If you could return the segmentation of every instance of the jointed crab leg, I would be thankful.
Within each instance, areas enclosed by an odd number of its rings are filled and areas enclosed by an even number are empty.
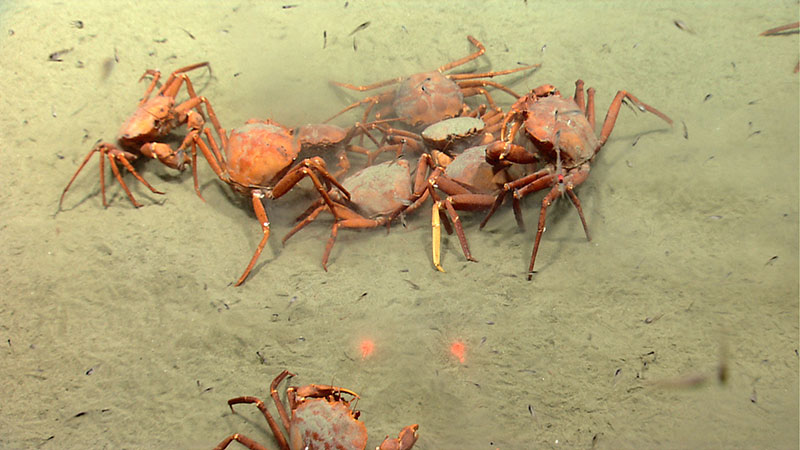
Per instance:
[[[446,64],[435,70],[441,73],[456,67],[462,65],[479,57],[485,53],[485,48],[477,39],[470,35],[466,38],[479,49],[472,54]],[[332,82],[332,84],[349,89],[362,92],[379,88],[398,83],[406,79],[406,77],[398,77],[392,79],[386,80],[368,85],[364,85],[358,86],[346,83],[336,82]],[[488,76],[501,75],[505,73],[512,73],[507,71],[492,73],[493,75],[481,74],[479,75]],[[515,69],[512,71],[523,70],[525,69]]]
[[[204,133],[209,143],[208,146],[199,133],[193,134],[194,145],[199,147],[212,169],[219,178],[237,191],[250,197],[254,212],[262,228],[262,237],[246,268],[234,285],[239,286],[243,284],[259,258],[270,236],[270,222],[262,201],[263,198],[278,199],[284,195],[305,177],[310,178],[315,187],[337,218],[339,219],[333,206],[333,202],[328,194],[326,186],[334,185],[342,192],[345,197],[349,198],[349,193],[327,170],[323,158],[315,157],[306,159],[290,169],[275,182],[269,181],[270,185],[266,186],[246,184],[233,174],[210,130],[206,128]],[[216,120],[211,118],[219,134],[225,135],[224,131]],[[224,147],[226,153],[230,151],[231,140],[227,138],[228,147]],[[320,179],[326,181],[324,186]],[[294,159],[287,161],[287,165]]]
[[[464,64],[478,58],[484,54],[486,50],[482,43],[472,36],[468,34],[467,39],[478,49],[473,53],[464,57],[441,66],[436,70],[441,73]]]
[[[186,81],[185,73],[201,67],[209,67],[210,72],[210,66],[208,62],[202,62],[180,68],[172,72],[166,81],[159,90],[157,95],[161,95],[175,97],[180,88],[182,81]],[[139,81],[150,75],[152,79],[143,97],[139,104],[139,106],[147,102],[155,86],[160,78],[161,74],[159,70],[149,69],[141,76]],[[190,90],[191,97],[197,96]]]
[[[62,192],[59,203],[59,210],[61,210],[63,200],[67,192],[81,171],[95,153],[100,153],[100,160],[99,164],[100,174],[100,179],[102,198],[104,207],[108,207],[105,191],[105,181],[104,162],[107,157],[115,177],[122,187],[135,207],[141,207],[142,205],[136,201],[121,175],[115,161],[119,161],[126,169],[133,174],[135,178],[151,190],[154,194],[165,194],[156,189],[145,180],[135,169],[130,162],[136,159],[138,156],[120,149],[114,145],[106,142],[102,142],[95,145],[86,156]]]
[[[282,450],[289,450],[289,446],[284,436],[277,423],[268,411],[263,401],[256,397],[248,396],[243,396],[228,400],[228,404],[234,414],[233,404],[243,404],[241,403],[255,404],[264,416],[279,445]],[[230,436],[221,442],[215,449],[216,450],[225,448],[234,440],[243,444],[253,450],[268,450],[254,441],[238,433]]]
[[[547,208],[558,198],[563,194],[560,183],[554,183],[552,188],[542,201],[542,205],[535,240],[528,271],[527,280],[530,281],[534,273],[534,265],[541,238],[545,228],[546,214]],[[578,212],[581,221],[588,241],[591,241],[591,239],[581,205],[580,201],[574,191],[574,187],[583,183],[588,177],[589,172],[588,165],[584,165],[585,167],[574,169],[567,175],[564,189]]]
[[[271,190],[271,198],[276,199],[284,195],[301,180],[306,176],[310,178],[318,191],[330,208],[337,220],[342,219],[336,214],[336,210],[333,206],[334,202],[330,198],[326,190],[311,168],[321,172],[325,176],[327,181],[337,186],[344,193],[348,193],[324,168],[314,164],[313,160],[305,160],[299,165],[292,168]],[[251,194],[252,202],[255,213],[262,227],[263,235],[247,267],[234,286],[240,286],[246,279],[258,260],[270,235],[270,223],[261,199],[265,197],[263,189],[252,189]]]
[[[261,445],[255,441],[251,439],[246,436],[237,433],[228,437],[215,447],[214,450],[224,450],[229,446],[231,442],[236,441],[246,446],[251,450],[268,450],[267,448]],[[286,447],[281,447],[281,449],[289,449],[288,444],[286,444]],[[280,437],[284,439],[284,444],[286,439],[282,436]]]
[[[208,66],[208,62],[202,62],[181,68],[173,72],[158,92],[156,97],[150,98],[162,74],[156,70],[147,70],[139,80],[151,75],[152,79],[138,105],[137,109],[122,126],[117,141],[121,148],[109,143],[98,143],[86,156],[62,193],[59,203],[59,211],[66,193],[82,169],[96,152],[101,153],[100,168],[100,180],[104,206],[108,206],[105,194],[104,160],[108,158],[114,175],[135,207],[143,206],[135,198],[121,176],[117,162],[123,165],[142,183],[154,193],[164,194],[154,188],[139,175],[131,164],[140,154],[157,159],[172,169],[183,170],[188,158],[184,157],[183,151],[191,141],[186,138],[178,151],[173,151],[169,145],[157,140],[167,134],[175,126],[187,124],[190,129],[190,134],[197,133],[204,120],[200,103],[206,104],[211,114],[214,114],[206,98],[198,97],[186,72]],[[175,106],[175,99],[184,83],[191,98]]]
[[[282,422],[286,430],[288,431],[290,427],[290,418],[279,397],[277,389],[278,386],[287,376],[292,377],[296,375],[284,369],[270,384],[270,394],[275,404]]]
[[[395,84],[401,84],[395,89],[390,89],[375,95],[363,99],[349,105],[325,121],[325,123],[344,113],[362,105],[367,105],[364,112],[363,121],[367,120],[375,105],[382,104],[387,105],[374,115],[378,118],[384,114],[388,114],[397,109],[397,105],[393,105],[397,100],[398,95],[403,96],[401,103],[407,103],[408,90],[416,91],[421,95],[432,95],[437,99],[443,96],[447,98],[453,95],[451,88],[453,84],[461,89],[460,96],[485,95],[491,106],[495,106],[494,101],[484,88],[489,87],[496,87],[519,99],[519,95],[506,87],[491,81],[482,81],[477,79],[506,75],[534,68],[541,65],[528,65],[512,69],[479,73],[468,73],[443,75],[444,72],[467,63],[479,57],[485,53],[485,47],[476,39],[472,36],[467,36],[468,40],[478,49],[471,54],[441,66],[433,71],[390,79],[367,85],[356,85],[338,82],[330,82],[334,85],[351,90],[362,92],[384,87]],[[434,100],[438,102],[435,110],[443,109],[442,114],[446,116],[454,114],[451,106],[445,105],[449,100]],[[403,121],[407,121],[411,125],[416,125],[417,119],[407,111],[399,114]],[[431,118],[426,118],[425,120],[429,125]],[[426,84],[434,86],[431,90]],[[440,94],[436,92],[448,92]]]
[[[263,401],[256,397],[250,396],[243,396],[228,400],[228,404],[232,412],[236,413],[232,405],[246,403],[255,404],[264,416],[279,445],[282,450],[289,450],[289,446],[283,433],[277,423],[268,411]],[[284,426],[288,433],[290,426],[288,415],[280,400],[276,389],[278,385],[285,377],[295,375],[284,369],[273,381],[270,386],[270,393],[272,398],[275,403]],[[238,441],[252,450],[267,450],[267,449],[251,439],[238,433],[228,437],[217,446],[214,450],[223,450],[233,441]]]

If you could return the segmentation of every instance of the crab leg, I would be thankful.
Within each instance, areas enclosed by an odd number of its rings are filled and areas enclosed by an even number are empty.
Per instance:
[[[477,78],[489,78],[513,73],[539,67],[539,63],[506,70],[480,73],[455,74],[447,75],[447,77],[466,89],[490,86],[498,88],[519,99],[518,95],[505,86],[489,81],[463,81],[459,83],[458,80],[473,80]],[[385,103],[391,101],[395,94],[394,89],[383,93],[363,99],[346,107],[325,121],[325,123],[352,109],[365,104],[369,104],[362,119],[366,122],[372,109],[376,104]],[[485,46],[471,35],[466,37],[477,49],[474,53],[440,66],[436,71],[442,73],[449,70],[467,63],[479,57],[485,53]],[[356,85],[332,81],[331,84],[344,88],[361,92],[375,89],[399,83],[404,81],[409,77],[399,77],[365,85]],[[484,94],[485,91],[473,90],[468,95]],[[490,103],[495,104],[487,94],[487,98]]]
[[[578,79],[575,84],[576,85],[575,94],[573,99],[578,106],[583,112],[593,131],[595,126],[595,105],[594,101],[595,95],[595,88],[588,88],[586,91],[586,99],[584,96],[584,84],[583,80]]]
[[[225,131],[222,127],[218,118],[211,104],[206,97],[198,96],[195,91],[192,83],[188,77],[183,76],[190,99],[175,107],[176,112],[180,114],[192,108],[196,108],[202,117],[202,111],[199,106],[199,104],[193,104],[194,101],[203,103],[206,107],[209,118],[220,139],[221,144],[223,148],[227,148],[228,144],[227,139],[227,135]]]
[[[533,269],[541,238],[545,228],[546,214],[547,209],[556,199],[562,195],[562,186],[566,191],[569,197],[579,214],[587,239],[591,240],[580,202],[574,192],[574,187],[580,185],[587,179],[589,174],[588,165],[584,164],[581,168],[572,171],[564,177],[563,184],[553,182],[552,188],[544,198],[542,204],[535,241],[528,272],[527,280],[531,280],[534,273]],[[546,177],[541,180],[546,180],[550,177]],[[533,183],[527,187],[535,185]]]
[[[547,176],[552,174],[551,168],[545,168],[503,185],[503,188],[497,196],[489,211],[479,226],[479,229],[483,229],[488,221],[496,211],[503,201],[508,192],[513,192],[512,199],[512,205],[518,226],[521,230],[525,229],[520,206],[520,199],[529,193],[541,190],[551,185],[552,181],[552,177]],[[520,186],[524,189],[519,190]]]
[[[462,65],[479,57],[485,53],[485,47],[477,39],[470,35],[468,35],[467,38],[478,50],[473,53],[469,55],[459,59],[446,64],[440,67],[436,70],[441,73],[456,67]]]
[[[479,86],[477,87],[465,87],[461,83],[457,84],[462,88],[462,93],[463,97],[482,96],[485,98],[490,108],[498,108],[493,98],[485,88]]]
[[[549,179],[543,182],[539,180],[552,173],[552,168],[546,167],[541,170],[504,184],[502,189],[497,195],[494,202],[489,211],[479,226],[482,230],[502,203],[508,192],[514,192],[512,199],[512,204],[518,226],[521,230],[525,228],[520,206],[519,200],[530,192],[541,190],[551,185]],[[492,165],[502,167],[502,164],[514,163],[519,164],[535,164],[538,160],[537,155],[529,152],[519,145],[498,141],[486,148],[486,161]],[[519,193],[519,188],[529,189]]]
[[[455,81],[456,80],[465,80],[479,78],[493,78],[491,77],[506,75],[522,71],[527,70],[533,69],[541,67],[541,64],[534,64],[530,65],[527,65],[512,69],[507,69],[507,70],[478,73],[450,74],[448,77]]]
[[[263,401],[256,397],[248,396],[243,396],[228,400],[229,407],[231,408],[231,411],[235,413],[233,405],[245,403],[250,404],[255,404],[257,408],[261,411],[267,421],[270,428],[279,444],[280,448],[283,450],[289,450],[289,446],[281,430],[277,423],[268,411]],[[221,443],[216,449],[224,449],[231,441],[235,440],[244,444],[250,448],[258,450],[264,447],[251,447],[240,439],[244,436],[238,434],[234,434]]]
[[[305,177],[309,177],[316,188],[334,215],[337,221],[341,219],[334,207],[334,203],[324,187],[315,174],[315,169],[329,182],[334,185],[349,199],[350,194],[339,182],[328,173],[321,158],[317,157],[305,160],[290,170],[270,191],[270,198],[275,199],[280,198]],[[257,218],[262,227],[263,236],[256,250],[244,272],[234,285],[239,287],[246,279],[258,260],[268,240],[270,233],[270,223],[261,199],[265,197],[264,190],[255,187],[251,192],[252,204]]]
[[[258,189],[253,189],[251,193],[252,205],[257,218],[262,228],[263,234],[254,254],[240,278],[236,281],[235,286],[239,286],[245,281],[261,254],[270,236],[270,223],[262,202],[261,199],[265,197],[263,192]]]
[[[476,52],[460,59],[450,62],[436,69],[440,73],[464,64],[479,57],[485,53],[485,48],[478,40],[471,36],[467,36],[467,39],[479,49]],[[391,79],[378,82],[368,85],[355,85],[332,81],[331,83],[337,86],[362,92],[364,91],[376,89],[401,82],[407,78],[405,77],[399,77]],[[364,104],[363,100],[358,104]],[[352,108],[348,107],[345,111]],[[525,70],[523,69],[515,69],[518,70]],[[486,75],[490,76],[494,75]]]
[[[587,91],[587,100],[585,116],[586,116],[587,120],[594,131],[596,117],[595,114],[595,89],[590,87]]]
[[[154,193],[159,194],[165,194],[162,192],[157,190],[152,186],[142,177],[138,173],[125,156],[114,155],[110,153],[106,155],[110,161],[110,165],[117,180],[123,188],[131,201],[137,207],[143,206],[136,202],[131,192],[122,178],[119,170],[115,162],[117,160],[130,172],[134,175],[135,178],[147,187]]]
[[[490,195],[466,193],[462,193],[448,196],[444,201],[438,201],[434,202],[434,208],[436,212],[432,215],[433,257],[434,264],[438,270],[444,272],[440,264],[440,226],[442,210],[446,211],[453,224],[465,257],[469,261],[478,262],[478,260],[472,257],[460,218],[456,210],[467,211],[473,211],[487,209],[492,205],[494,198]],[[452,186],[460,186],[442,174],[438,181],[439,188],[447,192],[447,188],[452,188]],[[444,188],[441,186],[444,181]]]
[[[224,450],[229,446],[231,442],[236,441],[247,447],[251,450],[268,450],[267,448],[261,445],[255,441],[243,435],[237,433],[228,437],[215,447],[214,450]]]
[[[423,153],[420,157],[415,174],[414,189],[411,197],[408,202],[390,214],[387,223],[387,228],[393,222],[396,217],[408,211],[416,210],[427,198],[432,193],[431,187],[442,172],[442,168],[436,168],[429,153]],[[433,169],[433,172],[426,178],[428,168]],[[433,201],[439,201],[435,197]]]
[[[182,82],[186,80],[185,73],[202,67],[209,67],[210,72],[210,66],[208,62],[201,62],[180,68],[172,72],[162,87],[158,92],[159,95],[163,95],[175,97],[179,89]]]
[[[84,159],[64,189],[59,202],[59,210],[61,209],[64,197],[78,175],[95,153],[100,153],[100,161],[99,165],[101,190],[104,206],[108,208],[105,192],[105,175],[104,166],[105,158],[108,158],[110,164],[115,177],[122,187],[135,207],[141,207],[142,205],[136,201],[122,177],[116,162],[117,160],[130,171],[134,176],[138,180],[156,194],[165,194],[157,190],[142,177],[129,162],[136,159],[136,155],[120,149],[109,143],[102,142],[93,147]]]
[[[598,153],[607,140],[611,133],[615,124],[623,99],[627,98],[636,105],[639,110],[649,112],[657,116],[672,126],[673,121],[670,118],[653,107],[642,102],[632,94],[626,91],[618,91],[610,106],[603,124],[602,128],[595,151],[595,155]]]
[[[163,95],[175,98],[183,81],[188,81],[188,78],[182,75],[186,72],[202,67],[210,66],[208,62],[201,62],[180,68],[171,73],[167,80],[158,91],[156,95]],[[140,106],[147,102],[151,94],[160,78],[161,74],[160,70],[151,69],[147,69],[138,81],[142,81],[146,76],[151,76],[152,79],[139,105]]]
[[[385,102],[394,97],[394,91],[389,91],[375,96],[369,97],[353,103],[349,105],[324,121],[323,123],[327,123],[346,112],[365,104],[369,104],[364,114],[362,121],[367,122],[369,113],[373,107],[377,104]],[[335,82],[333,84],[352,89],[360,90],[359,87]],[[401,78],[396,81],[392,80],[393,84],[402,80],[405,78]],[[373,86],[367,86],[372,90]]]
[[[193,134],[191,135],[195,145],[200,148],[211,168],[220,180],[230,184],[232,182],[228,173],[226,164],[222,157],[217,144],[213,137],[209,128],[204,128],[204,132],[211,148],[202,140],[199,134]],[[193,150],[196,154],[196,151],[193,146]],[[192,157],[196,160],[196,155]]]
[[[478,262],[471,254],[461,221],[456,209],[463,210],[478,210],[488,208],[493,200],[491,197],[471,193],[442,173],[436,180],[435,184],[437,188],[448,194],[444,201],[438,202],[442,204],[449,217],[452,222],[464,254],[465,258],[469,261]]]
[[[104,181],[104,153],[100,150],[106,146],[111,146],[111,144],[104,143],[100,143],[91,149],[77,169],[64,189],[60,198],[58,210],[61,210],[64,197],[78,175],[91,158],[96,152],[101,152],[100,161],[100,172],[101,188],[103,195],[103,203],[106,208],[108,206],[105,198]]]
[[[156,70],[148,70],[140,77],[139,82],[140,82],[148,75],[152,76],[151,81],[146,89],[144,94],[138,105],[141,106],[146,103],[149,99],[157,83],[160,78],[160,72]]]
[[[347,394],[356,399],[361,397],[355,392],[349,389],[337,386],[325,385],[311,384],[303,386],[290,388],[289,390],[297,393],[297,395],[303,398],[323,398],[334,395],[340,397],[342,393]]]
[[[279,398],[278,394],[277,387],[287,376],[292,377],[296,375],[286,370],[284,370],[274,378],[270,385],[270,394],[276,406],[277,410],[285,428],[288,432],[290,428],[290,422],[288,414]]]
[[[303,214],[306,216],[301,220],[286,234],[282,240],[282,244],[285,245],[286,241],[292,237],[295,234],[315,220],[321,212],[327,208],[327,205],[324,204],[324,200],[319,199],[313,203],[310,208],[313,208],[309,214]]]
[[[494,87],[518,99],[520,98],[520,95],[504,85],[499,83],[487,80],[470,80],[468,81],[461,81],[457,83],[459,87],[466,89],[470,88],[487,87],[487,86]],[[496,108],[496,106],[487,95],[487,98],[492,108]],[[464,93],[465,97],[475,94],[473,94],[468,91]],[[460,75],[452,75],[450,77],[457,77]],[[482,76],[487,74],[478,74]],[[518,68],[513,71],[519,70]]]
[[[322,265],[324,270],[327,271],[327,263],[338,233],[339,228],[355,228],[360,229],[375,228],[383,225],[387,220],[386,216],[379,219],[367,219],[359,216],[338,220],[333,224],[328,242],[323,256]]]
[[[385,439],[376,450],[411,450],[418,439],[417,431],[419,427],[417,423],[412,425],[407,426],[402,429],[397,438],[392,438],[388,436]]]

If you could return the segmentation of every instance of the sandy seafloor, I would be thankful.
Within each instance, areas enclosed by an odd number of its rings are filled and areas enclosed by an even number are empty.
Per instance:
[[[239,431],[271,447],[276,444],[255,407],[243,405],[232,415],[225,401],[238,395],[268,396],[268,382],[284,367],[298,374],[292,384],[333,383],[357,390],[372,447],[407,424],[420,423],[418,449],[627,448],[798,448],[798,122],[798,34],[759,38],[764,29],[798,20],[798,1],[676,2],[446,2],[288,1],[182,2],[4,2],[0,9],[0,181],[0,352],[0,448],[211,448],[227,435]],[[329,79],[363,84],[431,69],[470,52],[467,33],[484,42],[488,54],[462,70],[504,69],[522,62],[543,64],[533,75],[501,79],[519,92],[550,82],[570,94],[578,76],[597,89],[598,116],[602,117],[616,90],[626,89],[676,119],[672,129],[655,117],[623,109],[613,135],[593,165],[591,178],[578,189],[594,241],[587,243],[574,210],[565,200],[551,208],[533,282],[525,278],[542,193],[525,201],[528,232],[519,232],[507,207],[479,233],[480,214],[463,216],[477,264],[465,262],[456,238],[445,239],[442,274],[431,268],[428,207],[388,235],[382,230],[341,233],[327,274],[319,265],[331,220],[318,221],[283,247],[279,241],[314,195],[298,190],[270,206],[273,237],[246,285],[233,288],[261,235],[249,206],[201,164],[203,202],[193,193],[190,171],[179,174],[153,161],[136,162],[144,177],[168,194],[157,197],[127,177],[144,208],[133,208],[118,185],[107,178],[110,207],[102,207],[95,159],[80,176],[54,218],[60,193],[96,139],[111,140],[144,91],[137,78],[149,67],[167,72],[197,61],[211,61],[213,77],[202,71],[191,74],[198,90],[212,101],[225,127],[234,127],[251,117],[270,118],[291,126],[320,121],[361,95],[330,87]],[[710,376],[710,382],[697,388],[666,388],[658,383],[696,375]],[[463,365],[448,353],[448,344],[461,339],[469,349]],[[357,346],[364,337],[376,342],[375,355],[362,361]],[[730,371],[725,385],[712,380],[721,361]],[[356,34],[357,51],[348,33],[367,20],[372,25]],[[60,63],[48,61],[49,53],[71,48]],[[695,33],[677,29],[673,20],[683,20]],[[343,126],[359,117],[355,114],[336,120]],[[506,108],[512,99],[496,94]]]

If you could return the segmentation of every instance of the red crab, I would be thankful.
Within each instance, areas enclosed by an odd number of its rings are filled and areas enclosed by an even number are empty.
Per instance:
[[[135,207],[142,206],[135,198],[122,178],[117,162],[121,164],[139,181],[154,193],[164,194],[150,185],[134,168],[131,162],[137,159],[139,153],[157,159],[169,167],[181,171],[190,160],[184,151],[193,140],[188,135],[176,152],[169,145],[157,141],[169,133],[175,127],[186,124],[191,133],[197,133],[203,127],[204,121],[200,103],[210,106],[206,98],[197,96],[186,72],[208,66],[209,62],[203,62],[176,69],[153,97],[150,97],[160,77],[160,72],[156,70],[147,70],[140,80],[147,76],[152,76],[152,80],[148,87],[135,112],[123,123],[117,139],[119,146],[106,142],[98,142],[86,156],[63,191],[59,203],[59,211],[65,195],[80,172],[95,153],[100,153],[100,180],[103,204],[106,208],[104,160],[107,158],[115,177]],[[185,82],[189,99],[179,104],[174,103],[181,87]],[[196,169],[193,170],[195,189],[200,196],[197,183]]]
[[[393,114],[407,124],[413,127],[432,124],[441,120],[459,115],[463,109],[465,96],[484,95],[490,107],[496,108],[496,104],[485,87],[494,87],[504,91],[516,98],[520,97],[504,85],[492,81],[476,79],[509,74],[538,67],[539,65],[529,65],[513,69],[473,74],[452,74],[444,75],[443,73],[477,58],[485,53],[485,47],[471,35],[466,38],[479,49],[472,54],[439,67],[434,71],[415,74],[408,77],[401,77],[363,86],[334,82],[338,86],[363,92],[399,83],[398,87],[364,99],[350,105],[327,120],[329,121],[343,113],[362,105],[368,105],[365,111],[363,121],[366,122],[374,105],[384,105],[374,116],[379,118]]]
[[[287,193],[305,177],[309,177],[324,200],[333,209],[333,202],[328,195],[328,186],[333,185],[340,189],[343,195],[349,198],[349,193],[327,170],[324,160],[318,156],[304,159],[296,163],[302,144],[295,136],[294,131],[273,121],[250,119],[244,126],[231,130],[229,138],[216,118],[212,116],[212,121],[222,144],[217,143],[209,128],[204,129],[204,133],[212,148],[209,148],[199,134],[193,134],[194,142],[201,150],[216,175],[236,192],[250,197],[255,214],[262,228],[263,236],[245,270],[234,285],[239,286],[244,282],[255,265],[270,235],[270,224],[262,199],[278,199]]]
[[[483,226],[499,204],[506,192],[512,191],[517,200],[529,193],[549,188],[549,193],[543,198],[536,236],[528,273],[528,281],[532,278],[535,260],[544,228],[547,208],[560,196],[567,194],[578,211],[587,239],[590,237],[579,199],[573,190],[588,178],[590,165],[609,137],[613,129],[623,100],[628,99],[640,110],[652,113],[671,125],[672,121],[669,117],[625,91],[618,91],[606,115],[599,137],[595,136],[594,89],[589,87],[585,101],[582,80],[577,80],[575,96],[564,98],[553,85],[544,85],[536,88],[516,102],[507,114],[503,122],[501,141],[490,145],[486,151],[486,161],[494,165],[504,165],[508,163],[531,163],[538,157],[513,141],[520,128],[524,126],[525,134],[535,147],[538,154],[546,163],[543,169],[505,184],[494,205],[481,225]]]
[[[322,199],[315,202],[308,208],[302,219],[283,239],[284,243],[297,232],[315,220],[321,212],[327,209],[336,217],[322,260],[323,269],[327,271],[327,263],[340,228],[359,229],[375,228],[386,224],[397,215],[392,213],[401,209],[416,209],[409,200],[414,189],[408,163],[404,160],[395,160],[367,167],[344,179],[341,183],[350,194],[350,198],[344,198],[337,192],[331,192],[329,197],[333,199],[333,209]],[[417,168],[417,178],[414,185],[424,185],[424,165]]]
[[[369,150],[359,145],[351,144],[351,140],[358,134],[365,135],[377,146],[381,145],[369,132],[373,129],[382,130],[381,126],[397,119],[388,119],[363,124],[358,122],[346,130],[333,124],[308,124],[300,127],[296,130],[295,135],[301,146],[301,150],[316,154],[329,154],[335,150],[339,170],[332,175],[337,178],[349,171],[351,165],[347,156],[347,151],[368,156],[367,165],[371,165],[373,155]]]
[[[437,150],[421,155],[416,179],[424,178],[425,182],[416,184],[415,191],[407,203],[416,207],[430,195],[434,202],[432,212],[432,242],[433,264],[438,271],[445,272],[440,263],[440,229],[442,221],[449,235],[453,233],[447,218],[452,222],[467,261],[478,262],[471,254],[459,215],[456,211],[477,211],[489,209],[493,204],[496,196],[504,184],[520,176],[519,171],[530,169],[522,165],[516,165],[498,168],[486,162],[485,153],[488,143],[467,149],[453,157]],[[521,222],[521,211],[516,198],[513,203],[515,215]],[[404,211],[402,208],[393,214],[389,221]],[[437,190],[447,194],[443,200],[438,196]]]
[[[350,408],[351,401],[346,400],[343,395],[358,399],[358,395],[350,390],[334,386],[313,384],[299,387],[288,387],[287,394],[291,415],[286,410],[278,395],[277,386],[286,376],[295,376],[284,369],[271,383],[270,392],[283,426],[288,434],[288,440],[270,413],[263,401],[256,397],[246,396],[231,399],[227,402],[234,413],[233,405],[244,403],[255,404],[265,417],[271,430],[277,441],[281,450],[326,449],[340,449],[365,450],[367,443],[367,430],[363,423],[358,420],[360,412]],[[403,428],[397,438],[387,437],[376,450],[410,450],[418,439],[417,432],[419,426],[415,424]],[[233,441],[239,442],[252,450],[268,450],[264,446],[245,436],[237,433],[226,437],[214,450],[224,450]]]

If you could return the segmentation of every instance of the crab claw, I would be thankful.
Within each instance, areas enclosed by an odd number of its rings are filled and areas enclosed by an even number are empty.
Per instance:
[[[157,159],[165,165],[173,169],[183,171],[185,168],[185,163],[190,162],[190,160],[186,154],[181,150],[176,152],[167,144],[154,142],[143,144],[140,148],[140,152],[145,156],[150,158]]]
[[[351,390],[335,386],[311,384],[309,385],[292,388],[301,399],[306,397],[313,398],[324,398],[334,394],[338,396],[343,393],[348,394],[356,398],[360,398],[358,394]]]
[[[418,438],[417,432],[418,428],[418,424],[413,424],[402,429],[398,438],[392,438],[388,436],[386,438],[380,446],[375,449],[377,450],[410,450],[416,442]]]
[[[485,153],[486,162],[492,165],[499,166],[510,163],[525,164],[535,164],[538,160],[535,154],[528,151],[523,147],[509,142],[501,141],[495,141],[487,146]]]

